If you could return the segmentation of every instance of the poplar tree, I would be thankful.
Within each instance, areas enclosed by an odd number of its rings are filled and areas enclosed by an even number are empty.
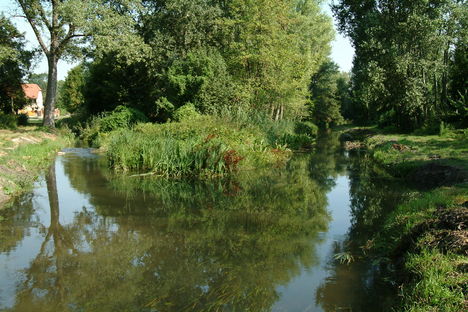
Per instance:
[[[356,110],[358,119],[365,119],[373,121],[379,121],[381,125],[393,125],[402,130],[409,131],[444,119],[446,115],[452,108],[450,102],[450,86],[454,85],[450,77],[450,70],[457,61],[456,52],[462,50],[467,42],[462,30],[467,20],[467,7],[465,1],[451,0],[415,0],[411,1],[401,0],[340,0],[334,7],[334,13],[338,19],[340,31],[349,36],[356,50],[353,69],[352,81]]]

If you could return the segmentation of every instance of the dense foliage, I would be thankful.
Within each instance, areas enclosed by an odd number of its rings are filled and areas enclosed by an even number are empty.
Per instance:
[[[167,0],[163,1],[146,1],[144,8],[139,14],[139,35],[151,51],[140,61],[129,64],[125,58],[120,58],[113,52],[106,53],[89,64],[89,72],[83,92],[85,106],[89,115],[112,110],[120,104],[142,110],[152,121],[166,121],[174,118],[175,110],[190,103],[199,113],[210,114],[228,110],[253,110],[268,113],[272,119],[297,118],[307,114],[305,107],[311,75],[318,71],[320,64],[326,60],[333,35],[331,19],[320,10],[320,1],[312,0],[301,1],[281,0],[215,2],[203,0]]]
[[[22,79],[30,65],[32,53],[25,49],[25,42],[23,36],[8,19],[0,15],[0,112],[7,113],[13,113],[25,104],[25,100],[21,85]]]
[[[313,74],[310,89],[311,93],[310,114],[312,119],[316,124],[326,128],[333,125],[338,125],[343,122],[343,117],[341,111],[348,97],[348,84],[346,73],[340,73],[339,68],[337,64],[329,60],[329,61],[323,63],[316,74]]]
[[[350,0],[340,0],[334,7],[335,15],[338,19],[340,31],[350,37],[356,51],[352,76],[352,84],[354,100],[352,104],[354,119],[365,122],[378,121],[381,126],[393,126],[402,130],[411,130],[421,127],[428,127],[438,123],[442,120],[456,122],[462,126],[467,126],[466,103],[466,85],[467,73],[466,58],[468,10],[464,1],[450,0],[426,0],[406,1],[370,0],[366,1]]]
[[[63,82],[60,88],[58,99],[58,106],[65,108],[68,112],[73,113],[79,113],[83,111],[84,107],[84,102],[83,89],[85,85],[85,69],[83,65],[78,65],[70,70],[66,78]]]

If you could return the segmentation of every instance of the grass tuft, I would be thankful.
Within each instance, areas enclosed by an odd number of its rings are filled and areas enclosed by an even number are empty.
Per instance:
[[[290,151],[286,145],[276,144],[272,145],[268,133],[255,126],[243,125],[216,117],[203,116],[181,122],[161,124],[140,124],[131,129],[118,130],[110,133],[103,147],[107,154],[111,167],[123,171],[151,172],[155,174],[167,177],[176,177],[195,176],[204,177],[225,175],[240,170],[251,169],[268,165],[275,165],[283,163],[290,157]]]

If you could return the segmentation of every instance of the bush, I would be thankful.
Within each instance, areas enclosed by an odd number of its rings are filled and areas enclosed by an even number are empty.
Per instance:
[[[130,126],[139,122],[147,122],[148,120],[146,116],[143,113],[136,109],[123,106],[118,106],[110,113],[104,114],[99,120],[99,130],[102,132],[109,132],[113,130],[124,128],[129,128]]]
[[[292,149],[310,148],[318,130],[317,126],[311,122],[295,123],[294,121],[286,119],[277,121],[272,120],[271,117],[263,112],[245,110],[241,110],[232,112],[224,112],[226,118],[239,125],[239,127],[247,127],[250,125],[255,125],[265,136],[268,142],[272,146],[286,146]]]
[[[445,123],[442,121],[439,126],[439,135],[442,136],[447,136],[453,133],[454,127],[452,125]]]
[[[2,112],[0,112],[0,128],[3,129],[16,129],[17,125],[17,120],[16,115],[12,114],[5,114]]]
[[[174,112],[173,117],[175,121],[187,121],[192,120],[199,117],[200,115],[197,111],[195,107],[192,103],[187,103],[179,108]]]
[[[99,147],[109,132],[120,129],[127,129],[139,122],[144,122],[148,121],[145,115],[141,112],[135,109],[122,106],[118,106],[114,111],[102,114],[99,116],[92,117],[86,124],[84,128],[80,126],[80,139],[94,147]]]
[[[295,133],[299,135],[306,135],[310,137],[316,137],[318,132],[318,127],[314,124],[311,122],[297,122],[295,126]]]
[[[59,128],[67,128],[73,132],[76,136],[80,135],[84,125],[86,122],[86,117],[80,114],[75,113],[66,118],[58,119],[56,122],[56,127]]]
[[[284,145],[291,149],[296,150],[303,148],[311,148],[312,146],[313,140],[309,135],[303,134],[284,134],[282,138],[279,140],[279,144]]]
[[[17,117],[17,121],[18,125],[23,126],[24,126],[28,125],[29,117],[27,114],[19,114]]]

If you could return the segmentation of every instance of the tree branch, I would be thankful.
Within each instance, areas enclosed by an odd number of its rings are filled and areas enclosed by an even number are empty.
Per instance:
[[[58,49],[59,45],[58,38],[58,32],[59,30],[57,8],[58,5],[57,0],[52,0],[52,29],[50,33],[51,35],[51,49]]]
[[[49,30],[50,31],[52,31],[52,26],[48,20],[45,14],[45,12],[42,6],[39,3],[38,8],[39,6],[38,11],[41,18],[44,23]]]
[[[19,0],[18,1],[18,2],[22,9],[25,15],[25,17],[28,21],[31,26],[36,37],[42,49],[47,56],[50,52],[41,36],[36,24],[35,20],[34,22],[34,17],[31,13],[27,6],[23,1]]]
[[[85,34],[78,34],[74,33],[76,29],[77,28],[73,25],[69,25],[69,29],[66,36],[65,37],[60,43],[57,50],[59,51],[59,54],[61,54],[65,48],[66,45],[71,39],[81,37],[85,37],[89,35]]]

